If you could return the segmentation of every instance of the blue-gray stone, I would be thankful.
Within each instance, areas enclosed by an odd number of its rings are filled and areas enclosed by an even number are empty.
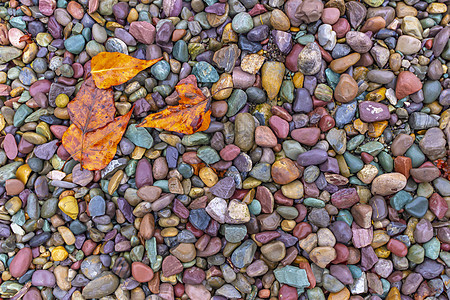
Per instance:
[[[64,45],[67,51],[74,54],[79,54],[84,50],[85,46],[85,40],[83,36],[81,35],[73,35],[64,41]]]
[[[273,271],[276,278],[281,284],[286,284],[290,286],[294,287],[298,289],[303,289],[309,286],[310,284],[307,278],[307,274],[305,270],[300,268],[288,265],[282,268],[278,268]]]
[[[145,128],[141,127],[136,127],[137,124],[130,124],[125,134],[125,137],[129,139],[133,144],[139,147],[150,149],[153,145],[153,138],[149,132]]]
[[[343,128],[345,125],[350,123],[354,117],[356,113],[357,107],[357,103],[358,102],[354,101],[350,103],[343,104],[337,108],[335,116],[336,126],[339,128]]]
[[[190,223],[196,228],[203,231],[206,229],[209,224],[211,217],[206,213],[205,209],[195,209],[190,211],[189,218]]]
[[[235,249],[231,257],[231,261],[235,267],[240,268],[242,268],[249,265],[253,260],[255,253],[257,249],[257,245],[250,239],[248,239],[242,243],[239,247]],[[305,274],[306,276],[306,271]]]
[[[208,63],[203,61],[202,61],[195,64],[192,70],[192,74],[194,74],[199,82],[204,83],[214,83],[218,81],[219,79],[219,75],[214,67]]]
[[[96,195],[98,196],[93,197],[89,203],[89,212],[91,217],[100,216],[104,215],[106,210],[106,205],[105,201],[102,196]]]

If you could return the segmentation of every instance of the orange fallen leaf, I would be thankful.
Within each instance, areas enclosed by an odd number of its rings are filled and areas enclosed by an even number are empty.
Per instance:
[[[73,123],[65,132],[62,138],[62,142],[64,147],[73,158],[81,163],[82,167],[89,170],[100,170],[106,167],[113,158],[116,152],[118,143],[119,143],[127,127],[128,121],[130,120],[133,109],[131,109],[126,115],[115,118],[114,120],[103,127],[90,132],[84,133]]]
[[[141,71],[151,66],[161,60],[162,58],[151,60],[142,60],[134,58],[128,55],[116,52],[101,52],[92,58],[91,65],[91,73],[97,87],[104,89],[127,82],[127,81],[135,76]]]
[[[113,121],[115,113],[114,98],[112,89],[100,89],[96,87],[91,76],[82,85],[76,96],[67,106],[70,119],[82,132],[86,133],[102,127]]]
[[[196,80],[193,74],[180,81],[178,85],[175,88],[180,98],[178,106],[169,106],[165,109],[159,112],[147,116],[141,124],[137,125],[137,127],[145,127],[160,128],[168,131],[172,131],[187,134],[192,134],[199,131],[204,131],[209,127],[211,114],[210,107],[211,100],[205,97],[201,91],[196,85]]]

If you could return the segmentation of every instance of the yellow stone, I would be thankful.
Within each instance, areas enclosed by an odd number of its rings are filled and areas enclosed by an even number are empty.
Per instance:
[[[125,174],[124,174],[123,170],[118,170],[111,178],[108,185],[108,193],[111,195],[115,194],[114,193],[117,189],[119,185]]]
[[[16,172],[16,178],[20,180],[24,184],[26,184],[30,175],[32,172],[32,171],[28,164],[24,164],[19,167]]]
[[[368,136],[372,138],[376,138],[381,136],[384,131],[387,127],[388,125],[388,121],[386,120],[382,121],[381,121],[370,123],[368,127],[369,129]]]
[[[107,22],[106,24],[106,28],[109,30],[114,32],[115,30],[115,29],[119,28],[123,28],[123,25],[120,24],[116,22]]]
[[[281,223],[281,227],[283,231],[288,232],[293,230],[296,225],[296,222],[293,220],[283,220]]]
[[[196,187],[192,188],[191,189],[189,192],[189,196],[192,198],[197,198],[203,196],[204,194],[205,193],[203,188],[199,188]]]
[[[392,287],[389,292],[386,298],[386,300],[401,300],[401,295],[399,289],[396,287]]]
[[[440,105],[438,101],[434,101],[434,102],[428,104],[424,107],[428,107],[430,110],[432,114],[440,114],[443,108],[444,107]]]
[[[344,131],[346,132],[347,136],[353,136],[358,135],[358,131],[354,128],[353,124],[346,124],[344,127]]]
[[[35,132],[25,132],[22,136],[26,141],[30,143],[35,145],[39,145],[43,144],[47,142],[47,139],[43,136]]]
[[[5,128],[6,124],[6,121],[3,115],[1,113],[0,115],[0,131],[1,131]]]
[[[226,25],[225,25],[222,36],[222,43],[226,43],[224,44],[231,43],[237,43],[238,41],[238,37],[237,33],[233,31],[231,22]]]
[[[261,184],[262,183],[261,181],[256,179],[252,177],[248,177],[248,178],[244,180],[243,185],[243,189],[250,189],[255,188]]]
[[[348,300],[350,297],[350,291],[346,288],[345,288],[340,291],[336,293],[330,293],[328,297],[328,300]]]
[[[245,56],[242,60],[241,65],[242,70],[246,72],[251,74],[255,74],[259,71],[263,64],[265,60],[265,57],[257,54],[250,54]]]
[[[282,194],[286,197],[290,198],[291,199],[299,199],[303,197],[304,195],[304,190],[302,182],[298,180],[295,180],[290,183],[282,186],[281,189]]]
[[[362,67],[356,67],[354,70],[353,76],[354,80],[358,82],[359,81],[366,80],[367,76],[368,71],[369,72],[368,68],[364,67],[360,66]]]
[[[337,159],[340,172],[340,174],[344,176],[345,177],[350,177],[350,172],[347,164],[343,156],[341,155],[336,155],[336,159]]]
[[[131,158],[134,159],[138,160],[142,158],[146,152],[146,149],[141,147],[135,147],[131,155]]]
[[[36,127],[35,131],[40,135],[44,136],[47,140],[52,140],[53,136],[50,130],[50,128],[48,124],[44,122],[40,122]]]
[[[304,75],[300,72],[296,72],[294,75],[292,81],[293,79],[294,87],[297,88],[301,88],[303,87],[304,79]]]
[[[61,108],[62,108],[66,107],[69,102],[69,97],[65,94],[60,94],[56,97],[55,101],[57,106]]]
[[[357,186],[356,189],[358,195],[360,199],[360,203],[367,204],[372,196],[370,189],[365,186]]]
[[[398,18],[402,18],[406,16],[417,16],[418,12],[417,9],[404,3],[405,2],[399,2],[396,7],[396,14]]]
[[[375,254],[378,256],[376,257],[383,258],[388,258],[391,252],[384,246],[376,249],[375,250]]]
[[[272,61],[268,61],[270,62],[265,62],[261,69],[262,86],[267,93],[269,99],[272,100],[276,98],[279,92],[281,86],[285,71],[285,67],[283,63]]]
[[[13,89],[12,89],[10,93],[10,96],[12,97],[16,97],[20,95],[21,95],[24,90],[24,87],[17,87]]]
[[[419,221],[420,220],[414,217],[411,217],[408,221],[406,230],[405,230],[404,234],[407,235],[412,244],[414,244],[415,243],[414,234],[415,229]]]
[[[57,229],[64,241],[67,245],[73,245],[75,242],[75,237],[73,233],[72,233],[70,229],[64,226],[59,226]]]
[[[169,283],[173,285],[175,285],[177,282],[177,275],[173,275],[168,277],[163,276],[162,272],[161,271],[160,276],[161,282],[164,282]]]
[[[53,261],[61,261],[65,260],[68,256],[68,252],[66,250],[63,246],[56,246],[51,252],[51,256]]]
[[[174,147],[179,143],[181,143],[181,138],[173,134],[165,133],[160,133],[159,136],[160,139],[166,143]]]
[[[224,73],[220,75],[219,80],[212,85],[211,92],[212,95],[215,100],[224,100],[228,98],[231,94],[233,90],[233,83],[231,74],[225,73]]]
[[[366,101],[373,101],[378,102],[382,101],[386,99],[386,88],[382,87],[367,94],[365,98]]]
[[[70,217],[75,220],[77,218],[79,211],[77,200],[72,196],[66,196],[59,201],[58,206],[64,213]]]
[[[173,237],[177,236],[178,232],[178,230],[174,227],[168,227],[170,228],[165,228],[162,230],[161,231],[161,236],[164,237]]]
[[[203,167],[199,172],[199,176],[200,178],[206,186],[211,187],[215,185],[218,181],[218,177],[216,173],[212,169],[208,167]]]
[[[448,12],[447,11],[447,7],[445,3],[436,3],[436,2],[428,5],[427,10],[428,13],[436,14],[440,14]]]
[[[368,124],[362,121],[362,120],[358,118],[353,123],[353,127],[361,134],[365,134],[367,132],[368,128]]]
[[[137,21],[139,16],[139,15],[138,11],[134,8],[132,8],[129,13],[127,17],[128,24],[129,23],[130,23],[134,21]]]
[[[248,205],[252,202],[254,198],[256,193],[255,189],[252,189],[248,192],[247,193],[242,200],[242,202]]]
[[[176,227],[180,222],[180,221],[179,217],[175,215],[171,215],[170,217],[164,218],[160,218],[158,222],[158,224],[162,227]]]
[[[375,249],[383,246],[387,244],[390,239],[389,235],[387,235],[386,231],[382,230],[375,230],[373,234],[373,239],[371,245]]]
[[[145,157],[149,158],[150,159],[155,159],[161,156],[161,150],[149,149],[146,151],[145,152]],[[138,148],[137,146],[136,148]]]

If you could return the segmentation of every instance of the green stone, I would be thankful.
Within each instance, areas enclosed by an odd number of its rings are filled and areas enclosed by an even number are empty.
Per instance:
[[[244,107],[247,102],[247,95],[243,90],[239,89],[235,89],[230,96],[227,101],[228,105],[228,108],[226,116],[231,117],[235,115]]]
[[[299,289],[303,289],[309,286],[310,284],[307,278],[306,270],[289,265],[282,268],[275,269],[273,272],[276,278],[280,284],[285,284]]]
[[[315,287],[315,288],[307,290],[308,299],[320,300],[324,300],[326,299],[324,294],[323,293],[322,289],[319,287]]]
[[[156,241],[155,237],[153,237],[150,239],[145,241],[145,249],[147,253],[147,256],[151,264],[152,264],[156,263],[157,257],[156,259],[157,254]]]
[[[302,45],[307,45],[307,44],[315,41],[315,39],[314,35],[310,34],[305,34],[307,35],[299,36],[301,37],[297,38],[297,42]]]
[[[189,43],[188,46],[188,51],[190,56],[192,60],[195,60],[196,56],[206,51],[205,47],[203,44],[197,43]]]
[[[340,74],[333,71],[329,68],[328,67],[325,71],[325,73],[328,85],[332,87],[334,91],[340,79]]]
[[[41,108],[33,112],[26,117],[24,121],[25,123],[32,122],[37,122],[39,121],[41,116],[48,115],[53,115],[54,111],[54,109],[52,108]]]
[[[130,177],[135,174],[137,166],[138,161],[133,159],[134,160],[129,160],[126,167],[125,166],[125,171],[126,175]]]
[[[298,211],[295,207],[289,206],[278,206],[276,210],[277,212],[283,219],[292,220],[298,217]]]
[[[417,244],[413,244],[408,250],[408,252],[407,256],[408,260],[416,264],[419,264],[423,262],[424,260],[425,251],[424,248]]]
[[[64,45],[67,51],[74,54],[79,54],[84,50],[85,46],[85,40],[83,36],[81,35],[73,35],[64,41]]]
[[[244,225],[232,225],[226,224],[222,226],[223,233],[225,237],[226,240],[231,243],[238,243],[242,241],[245,237],[247,233],[247,227]]]
[[[170,66],[168,62],[164,60],[162,60],[158,62],[151,67],[151,74],[158,80],[165,80],[170,73]]]
[[[257,163],[252,169],[249,174],[252,177],[263,182],[270,182],[271,180],[271,165],[267,163]]]
[[[356,279],[356,278],[360,278],[362,275],[362,271],[358,266],[354,265],[348,265],[348,267],[352,275],[352,277]]]
[[[15,114],[14,115],[13,124],[15,127],[19,127],[25,124],[25,120],[29,115],[33,113],[33,110],[26,105],[24,104],[22,104],[17,110]]]
[[[203,161],[208,164],[212,164],[218,162],[220,159],[220,157],[216,150],[208,146],[201,146],[197,151],[197,156]]]
[[[379,153],[377,157],[378,157],[379,162],[384,171],[388,172],[388,173],[393,171],[394,167],[394,161],[392,157],[386,152],[383,151]]]
[[[411,158],[413,168],[417,168],[423,164],[425,162],[426,158],[424,154],[422,152],[420,148],[417,144],[414,144],[406,151],[405,156]]]
[[[184,178],[190,178],[193,176],[194,172],[193,167],[188,164],[184,163],[180,163],[177,168],[179,172],[183,177]]]
[[[422,218],[425,214],[428,208],[428,199],[424,197],[416,197],[410,202],[405,205],[405,210],[411,215],[417,218]]]
[[[365,186],[368,184],[366,184],[360,180],[357,176],[352,176],[350,177],[349,178],[349,183],[353,185]]]
[[[285,102],[292,103],[294,99],[294,87],[295,89],[293,82],[290,80],[284,80],[282,84],[280,89],[280,93],[279,93],[281,100]]]
[[[435,260],[438,258],[440,250],[440,244],[439,240],[435,237],[429,241],[423,244],[423,247],[425,251],[425,256],[433,260]]]
[[[402,190],[398,192],[395,195],[390,198],[390,204],[394,209],[398,211],[404,208],[406,204],[412,201],[412,196],[408,193],[405,191]]]
[[[347,151],[343,154],[343,156],[349,168],[350,172],[350,173],[355,174],[359,171],[364,167],[364,164],[362,160],[358,157],[354,155]]]
[[[13,162],[1,167],[0,168],[0,184],[4,184],[6,180],[15,178],[15,174],[17,170],[23,163],[21,162]]]
[[[150,149],[153,145],[153,138],[146,128],[140,127],[136,127],[137,124],[130,124],[125,134],[125,137],[129,139],[133,144],[139,147]]]
[[[440,81],[435,80],[433,81],[426,81],[423,86],[424,101],[422,102],[428,104],[433,102],[438,99],[440,94],[442,90],[442,87]]]
[[[352,151],[354,150],[364,141],[365,137],[365,136],[360,134],[354,137],[347,142],[347,150]]]
[[[351,211],[345,210],[340,210],[337,217],[336,216],[336,220],[340,221],[344,221],[345,222],[350,226],[352,226],[353,221],[353,217],[350,212]]]
[[[247,33],[248,32],[253,28],[254,24],[252,17],[249,13],[245,12],[240,12],[233,18],[232,23],[232,30],[239,34]]]
[[[384,151],[384,146],[382,143],[375,141],[371,141],[357,148],[357,152],[360,153],[365,152],[373,156],[377,156],[383,149]]]
[[[382,5],[384,1],[385,0],[364,0],[364,2],[370,6],[374,7],[378,7]]]
[[[449,266],[450,268],[450,253],[445,251],[441,251],[439,257],[444,261],[448,268]]]
[[[144,253],[144,246],[140,245],[133,248],[130,253],[130,257],[133,262],[136,261],[142,261],[142,260]]]
[[[9,24],[13,27],[17,28],[23,31],[27,30],[26,29],[26,24],[22,17],[23,16],[16,16],[18,17],[13,17],[9,20]]]
[[[240,268],[242,268],[248,266],[253,260],[253,258],[257,249],[257,247],[256,243],[252,240],[251,239],[247,239],[238,247],[234,250],[232,255],[231,256],[231,261],[235,267]],[[306,276],[306,271],[305,274]]]
[[[205,61],[201,61],[201,62],[196,63],[192,70],[192,74],[194,74],[199,82],[202,83],[214,83],[218,81],[219,80],[219,76],[216,69],[211,65]]]
[[[163,192],[167,193],[171,192],[169,191],[168,180],[158,180],[153,183],[153,187],[154,186],[160,187],[163,191]]]
[[[262,207],[261,206],[260,202],[258,200],[254,199],[248,206],[249,210],[252,215],[259,215],[261,212]]]
[[[305,198],[303,202],[304,205],[316,208],[321,208],[325,207],[325,202],[322,200],[314,198]]]
[[[190,135],[184,135],[181,143],[185,146],[192,146],[205,145],[209,144],[210,138],[208,134],[202,132],[198,132]]]
[[[24,225],[26,220],[25,219],[25,213],[21,208],[18,212],[11,217],[11,221],[16,224],[20,226]]]
[[[189,59],[189,55],[187,43],[183,40],[178,40],[174,45],[172,52],[174,58],[179,61],[182,62],[187,62]]]
[[[328,85],[324,84],[320,83],[322,84],[318,84],[314,91],[314,95],[317,99],[322,101],[329,102],[332,100],[333,94],[333,90]]]

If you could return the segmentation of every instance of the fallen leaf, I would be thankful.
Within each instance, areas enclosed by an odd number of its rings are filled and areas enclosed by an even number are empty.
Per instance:
[[[133,109],[131,109],[126,115],[115,118],[114,120],[103,127],[87,133],[83,133],[75,124],[71,124],[69,128],[65,132],[62,138],[62,142],[64,147],[71,156],[71,157],[80,162],[82,167],[89,170],[100,170],[106,167],[113,158],[116,153],[118,143],[119,143],[127,127],[128,122],[130,119]]]
[[[82,132],[86,133],[102,127],[113,121],[115,113],[114,98],[112,89],[100,89],[96,87],[91,76],[82,85],[76,96],[67,106],[70,119]]]
[[[179,83],[175,88],[180,98],[178,106],[169,106],[165,109],[159,112],[147,116],[142,123],[136,127],[145,127],[160,128],[168,131],[172,131],[187,134],[192,134],[199,131],[204,131],[209,127],[211,114],[210,107],[211,100],[206,98],[201,91],[196,85],[196,80],[192,80],[191,75],[179,82]]]
[[[97,87],[104,89],[127,82],[127,81],[135,76],[141,71],[151,66],[162,59],[162,57],[154,60],[142,60],[134,58],[128,55],[116,52],[101,52],[92,58],[91,63],[91,73]]]

